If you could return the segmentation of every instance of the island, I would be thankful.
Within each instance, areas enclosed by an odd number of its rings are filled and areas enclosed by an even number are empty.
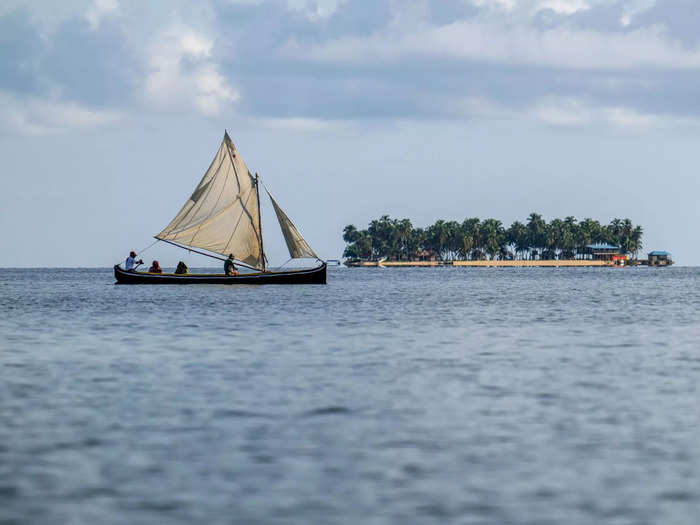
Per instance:
[[[516,221],[506,228],[499,219],[466,218],[463,222],[440,220],[425,228],[414,227],[410,219],[394,219],[387,215],[371,221],[366,229],[358,230],[352,223],[343,229],[343,240],[347,243],[343,255],[348,266],[522,266],[630,266],[648,264],[654,266],[667,266],[673,263],[668,252],[652,252],[647,259],[637,259],[643,245],[643,228],[628,219],[616,218],[605,224],[591,218],[578,219],[572,216],[562,219],[556,218],[548,222],[538,213],[532,212],[524,222]]]

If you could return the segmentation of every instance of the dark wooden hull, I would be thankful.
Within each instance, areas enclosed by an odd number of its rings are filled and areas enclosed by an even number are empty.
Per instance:
[[[123,270],[119,265],[114,265],[114,274],[118,284],[244,284],[248,285],[269,284],[326,284],[326,274],[327,266],[325,262],[316,268],[284,271],[274,271],[255,273],[242,273],[236,276],[230,276],[222,274],[188,274],[184,275],[168,274],[158,274]]]

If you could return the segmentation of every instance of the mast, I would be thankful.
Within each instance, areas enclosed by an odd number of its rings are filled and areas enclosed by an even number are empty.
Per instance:
[[[225,256],[234,252],[238,261],[244,262],[259,271],[267,270],[261,227],[261,210],[259,186],[262,180],[248,169],[226,131],[222,142],[212,162],[199,183],[178,213],[155,238],[198,249]]]
[[[263,239],[262,230],[262,224],[260,206],[259,183],[259,176],[256,171],[255,178],[255,185],[257,196],[258,225],[259,229],[260,246],[261,256],[263,268],[263,272],[267,271],[266,270],[266,257],[264,251]]]

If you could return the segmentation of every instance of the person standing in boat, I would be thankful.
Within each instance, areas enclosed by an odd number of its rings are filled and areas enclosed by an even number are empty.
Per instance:
[[[224,263],[224,271],[226,275],[238,275],[238,272],[234,263],[234,255],[230,253],[228,257]]]
[[[136,253],[133,251],[131,251],[125,262],[124,268],[128,271],[134,270],[136,264],[143,264],[143,260],[136,260]]]

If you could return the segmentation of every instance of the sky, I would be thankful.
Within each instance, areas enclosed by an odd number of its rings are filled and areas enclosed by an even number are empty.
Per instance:
[[[644,228],[644,251],[668,249],[680,265],[700,265],[697,226],[700,222],[700,2],[692,0],[203,0],[194,3],[174,0],[33,0],[0,2],[0,222],[3,234],[0,267],[63,266],[109,266],[149,244],[181,207],[210,164],[226,128],[251,171],[257,172],[317,253],[324,258],[341,258],[343,226],[351,223],[360,228],[383,214],[410,219],[418,227],[439,219],[498,218],[506,225],[535,211],[549,219],[570,215],[602,221],[627,217]],[[273,264],[287,260],[282,238],[268,203],[263,205],[266,251]],[[169,267],[185,256],[183,251],[157,244],[143,254]],[[188,254],[190,267],[210,263]]]

